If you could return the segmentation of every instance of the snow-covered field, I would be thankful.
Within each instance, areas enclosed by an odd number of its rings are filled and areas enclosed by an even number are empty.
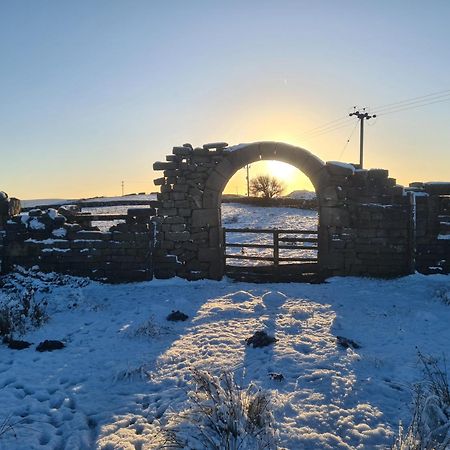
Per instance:
[[[23,319],[23,329],[12,336],[31,342],[31,347],[19,351],[0,344],[0,450],[67,449],[157,449],[164,429],[170,427],[176,417],[189,411],[192,369],[204,369],[216,374],[231,371],[243,389],[253,383],[269,396],[279,448],[291,450],[312,449],[383,449],[389,447],[401,421],[409,423],[413,384],[423,379],[422,366],[418,361],[417,350],[442,360],[450,357],[450,276],[439,275],[423,276],[418,274],[394,280],[334,278],[323,284],[265,284],[235,283],[230,280],[189,282],[178,279],[114,285],[102,284],[79,278],[21,270],[0,279],[0,317],[7,307],[21,320],[25,306],[30,311],[39,304],[39,317],[48,319],[39,327],[30,327],[30,319]],[[289,228],[316,229],[317,212],[288,208],[264,208],[224,203],[222,211],[223,226],[230,228]],[[262,329],[278,340],[264,349],[247,347],[244,340]],[[188,442],[186,449],[202,449],[197,428],[181,428],[178,438]],[[45,340],[61,340],[66,347],[52,352],[36,352],[36,345]],[[165,319],[172,310],[179,310],[190,316],[186,322],[170,322]],[[355,341],[360,348],[344,348],[337,342],[337,335]],[[108,207],[108,212],[126,212],[127,206]]]
[[[450,358],[450,307],[444,300],[449,298],[450,277],[413,275],[395,280],[335,278],[324,284],[272,284],[260,285],[222,281],[187,282],[179,279],[115,285],[108,285],[75,278],[35,273],[9,275],[1,291],[0,304],[14,301],[16,291],[35,289],[34,300],[44,306],[49,319],[41,328],[28,330],[22,337],[34,345],[18,352],[0,344],[0,424],[4,420],[13,427],[0,435],[0,449],[154,449],[158,430],[175,413],[186,410],[190,368],[206,369],[215,373],[233,370],[239,384],[246,387],[251,381],[269,393],[279,440],[279,449],[382,449],[389,445],[400,420],[408,422],[412,383],[422,379],[421,368],[417,361],[417,348],[427,354]],[[244,341],[257,330],[265,330],[277,338],[277,343],[265,348],[248,348]],[[35,350],[36,344],[47,339],[60,339],[66,344],[65,349],[41,353]],[[186,322],[172,323],[164,319],[173,310],[180,310],[190,316]],[[352,339],[360,345],[359,349],[343,348],[336,343],[336,335]],[[281,372],[284,380],[276,381],[268,375]]]

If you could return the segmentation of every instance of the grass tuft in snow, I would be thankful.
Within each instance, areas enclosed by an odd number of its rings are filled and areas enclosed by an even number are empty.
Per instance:
[[[7,295],[6,301],[3,301],[0,305],[0,336],[10,338],[15,334],[23,335],[29,327],[39,327],[49,319],[45,311],[46,301],[37,301],[35,298],[35,293],[34,289],[23,288],[22,290],[15,290]]]
[[[450,448],[450,393],[448,377],[445,360],[443,362],[443,368],[439,365],[439,361],[433,357],[427,356],[419,352],[418,355],[420,361],[423,365],[425,377],[423,381],[415,386],[415,394],[413,404],[412,420],[406,432],[400,423],[399,433],[391,449],[394,450],[444,450]]]
[[[190,408],[179,415],[177,419],[179,427],[178,436],[189,436],[187,448],[203,448],[213,450],[249,450],[276,449],[276,434],[274,428],[269,396],[252,384],[247,389],[243,389],[236,384],[233,374],[226,372],[217,377],[203,370],[192,369],[191,391],[189,392]]]
[[[135,366],[131,366],[129,365],[125,368],[117,371],[113,378],[113,382],[117,383],[121,381],[131,382],[137,380],[147,380],[149,377],[149,373],[150,373],[149,369],[145,363]]]

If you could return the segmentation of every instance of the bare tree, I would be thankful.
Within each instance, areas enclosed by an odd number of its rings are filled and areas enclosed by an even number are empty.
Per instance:
[[[253,195],[262,197],[267,199],[279,196],[284,190],[284,184],[276,178],[268,175],[260,175],[250,180],[250,191]]]

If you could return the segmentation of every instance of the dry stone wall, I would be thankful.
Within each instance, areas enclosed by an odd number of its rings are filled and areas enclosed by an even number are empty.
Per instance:
[[[304,149],[274,142],[261,142],[230,147],[225,143],[215,143],[196,148],[189,144],[173,148],[172,154],[168,155],[165,162],[156,162],[152,168],[163,171],[163,176],[154,181],[160,188],[157,204],[158,230],[154,261],[156,277],[165,278],[177,275],[189,279],[211,278],[220,279],[224,272],[223,249],[220,206],[222,191],[233,174],[246,165],[262,159],[280,160],[291,164],[304,172],[315,186],[318,200],[319,222],[318,236],[319,240],[318,260],[320,270],[329,275],[396,276],[414,272],[418,260],[421,268],[437,262],[449,260],[448,243],[441,239],[437,239],[436,222],[443,200],[426,199],[426,208],[430,208],[427,218],[435,225],[420,234],[423,214],[416,215],[416,193],[397,184],[385,169],[364,170],[355,165],[336,162],[325,163]]]
[[[450,273],[450,183],[411,183],[410,190],[414,193],[416,202],[416,223],[415,244],[416,248],[415,259],[415,265],[417,270],[424,273]]]
[[[332,274],[341,275],[395,276],[409,273],[413,270],[412,265],[413,251],[411,237],[413,214],[410,199],[402,187],[396,185],[395,179],[389,178],[388,171],[381,169],[363,170],[348,166],[347,173],[335,174],[332,179],[332,184],[328,189],[335,194],[324,199],[321,215],[327,216],[328,228],[326,248],[324,250],[323,266]]]
[[[0,275],[6,272],[6,268],[4,263],[5,253],[4,241],[5,239],[5,231],[0,230]]]
[[[83,229],[79,224],[71,222],[70,211],[34,210],[17,216],[21,204],[0,192],[0,271],[4,272],[15,263],[28,267],[38,266],[42,270],[66,273],[111,281],[125,281],[178,276],[191,280],[207,278],[221,279],[225,271],[221,207],[222,192],[232,175],[247,164],[262,160],[277,160],[286,162],[301,170],[309,177],[316,189],[319,216],[318,239],[318,268],[326,275],[400,276],[414,271],[450,273],[450,183],[413,183],[408,189],[398,185],[385,169],[362,170],[355,165],[338,162],[324,162],[306,150],[285,144],[272,142],[258,142],[230,147],[225,143],[211,143],[195,149],[190,143],[174,148],[164,162],[156,162],[152,168],[162,171],[162,176],[154,180],[160,191],[150,210],[129,209],[126,222],[113,227],[107,232]],[[90,227],[89,216],[83,226]]]
[[[154,181],[160,188],[158,195],[157,213],[159,220],[158,234],[154,256],[155,276],[159,278],[171,277],[176,275],[189,279],[211,278],[216,279],[222,278],[224,271],[223,248],[223,237],[220,208],[222,192],[228,181],[235,172],[247,164],[264,159],[276,159],[290,163],[302,169],[319,187],[326,175],[323,162],[305,150],[285,144],[263,142],[230,147],[225,143],[211,143],[195,149],[189,144],[173,148],[172,154],[166,157],[166,162],[155,162],[152,169],[163,171],[163,176]]]
[[[89,277],[93,279],[112,282],[142,280],[152,279],[152,252],[154,237],[154,223],[124,223],[116,225],[107,232],[84,230],[78,224],[68,222],[64,216],[51,209],[44,211],[36,209],[26,214],[14,216],[6,224],[4,244],[4,265],[10,266],[36,267],[45,272],[51,271]]]

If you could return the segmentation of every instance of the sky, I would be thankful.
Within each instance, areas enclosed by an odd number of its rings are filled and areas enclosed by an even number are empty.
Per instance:
[[[120,194],[123,180],[126,192],[155,192],[152,164],[170,154],[173,146],[189,142],[196,146],[221,140],[233,144],[266,140],[286,142],[309,150],[323,160],[359,161],[358,133],[354,118],[347,118],[342,127],[316,136],[308,131],[336,119],[345,118],[355,105],[375,113],[383,105],[450,89],[450,4],[447,0],[419,1],[279,1],[198,1],[83,0],[73,1],[0,0],[0,189],[20,198],[71,198]],[[385,167],[399,183],[450,180],[450,100],[386,115],[367,121],[365,137],[365,167]],[[288,189],[311,187],[300,173],[289,181]],[[228,192],[236,192],[240,181],[228,185]]]

